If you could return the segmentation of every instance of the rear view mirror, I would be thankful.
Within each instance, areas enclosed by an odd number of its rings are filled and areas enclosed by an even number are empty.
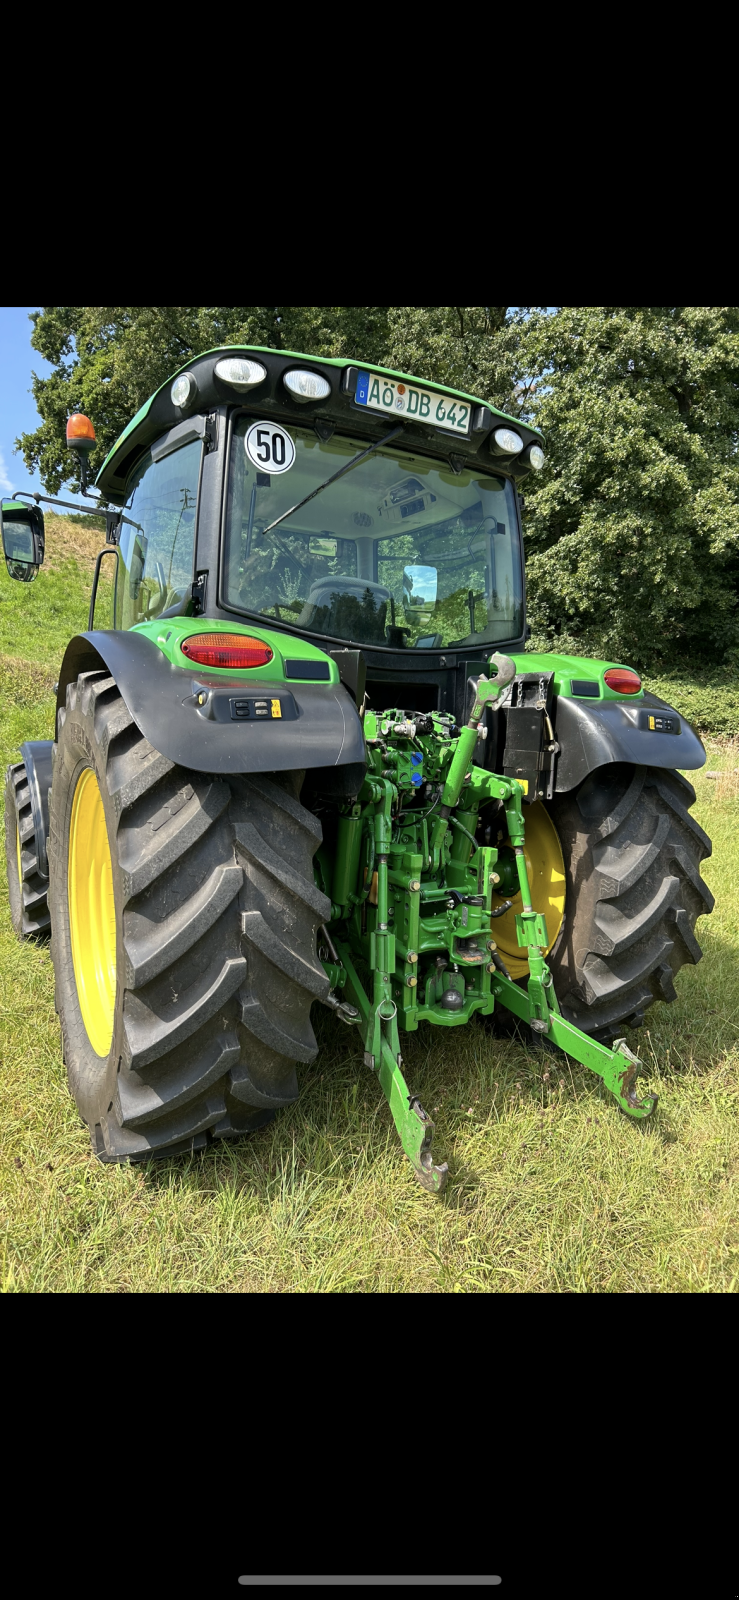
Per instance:
[[[44,515],[37,506],[29,506],[17,501],[4,501],[0,506],[0,528],[7,569],[10,577],[16,581],[31,582],[35,578],[44,559]]]
[[[405,567],[403,573],[403,591],[404,605],[406,609],[434,605],[437,595],[437,568],[430,566],[414,565]]]
[[[309,552],[312,556],[328,558],[335,558],[337,554],[338,542],[336,538],[321,536],[312,536],[309,540]]]

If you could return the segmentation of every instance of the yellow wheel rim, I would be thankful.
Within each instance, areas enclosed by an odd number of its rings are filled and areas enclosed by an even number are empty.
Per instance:
[[[112,1043],[116,981],[116,951],[115,908],[111,857],[102,799],[95,775],[88,767],[82,773],[74,793],[69,842],[68,875],[68,897],[73,965],[81,1013],[92,1046],[98,1056],[107,1057]]]
[[[524,806],[525,836],[524,851],[534,911],[545,914],[549,942],[547,950],[552,948],[560,932],[565,908],[565,872],[561,846],[555,827],[543,804],[539,801]],[[518,944],[515,917],[523,909],[520,891],[512,898],[511,910],[491,924],[500,955],[514,980],[529,975],[528,961]]]

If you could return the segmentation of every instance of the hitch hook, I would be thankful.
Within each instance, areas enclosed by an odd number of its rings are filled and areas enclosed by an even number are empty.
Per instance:
[[[627,1069],[621,1078],[621,1093],[629,1108],[634,1111],[639,1111],[648,1115],[653,1112],[658,1102],[658,1095],[649,1093],[640,1098],[636,1090],[636,1080],[641,1064],[638,1057],[631,1051],[624,1038],[614,1039],[611,1047],[614,1054],[620,1054],[627,1061]]]
[[[409,1093],[409,1113],[417,1117],[423,1128],[423,1138],[415,1153],[412,1163],[417,1179],[427,1191],[439,1194],[444,1191],[448,1178],[448,1163],[435,1164],[432,1159],[431,1148],[434,1131],[433,1121],[425,1111],[418,1096]]]

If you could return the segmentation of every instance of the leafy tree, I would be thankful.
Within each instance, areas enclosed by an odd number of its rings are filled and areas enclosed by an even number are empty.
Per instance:
[[[526,329],[528,308],[486,307],[402,307],[389,308],[387,316],[387,350],[386,365],[484,397],[500,409],[516,416],[521,408],[520,378],[522,339]]]
[[[93,418],[98,442],[90,464],[96,471],[111,446],[141,405],[171,374],[197,354],[220,345],[244,343],[327,356],[363,359],[491,396],[499,404],[512,403],[516,372],[515,353],[523,314],[505,308],[403,307],[48,307],[33,316],[32,344],[56,370],[47,378],[33,377],[33,393],[43,424],[34,432],[23,435],[19,442],[29,471],[37,466],[49,492],[57,492],[63,482],[78,487],[77,460],[66,448],[66,421],[71,412],[81,410]]]
[[[545,433],[549,465],[539,482],[527,479],[525,518],[529,615],[537,645],[631,661],[639,667],[674,666],[687,659],[717,661],[739,659],[737,599],[739,572],[739,307],[566,307],[547,317],[535,312],[528,320],[521,353],[522,365],[536,380],[528,412]]]
[[[48,490],[55,493],[65,481],[76,488],[79,481],[75,456],[66,449],[66,421],[71,412],[81,410],[93,418],[98,443],[90,461],[95,472],[118,436],[146,399],[175,371],[199,353],[216,346],[245,343],[333,356],[364,353],[365,358],[380,362],[386,346],[386,308],[256,307],[47,307],[33,316],[32,344],[55,369],[48,378],[33,377],[33,393],[42,424],[35,432],[22,435],[18,442],[29,470],[37,466]]]
[[[66,419],[72,410],[83,410],[94,419],[98,443],[91,465],[95,470],[124,427],[150,394],[192,356],[219,345],[242,343],[371,361],[480,394],[502,409],[539,424],[546,436],[547,466],[540,479],[527,479],[525,520],[529,609],[535,644],[668,669],[686,660],[739,662],[739,307],[564,307],[551,314],[544,307],[48,307],[34,317],[33,343],[55,370],[32,385],[42,426],[19,441],[30,470],[37,466],[50,492],[77,481],[76,459],[65,448]]]

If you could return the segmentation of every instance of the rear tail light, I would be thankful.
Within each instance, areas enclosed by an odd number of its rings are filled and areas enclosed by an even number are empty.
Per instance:
[[[620,668],[613,668],[606,671],[604,675],[604,681],[609,688],[615,692],[623,694],[634,694],[639,692],[642,686],[640,677],[632,670]]]
[[[219,633],[206,633],[199,635],[191,635],[182,642],[181,651],[187,659],[201,666],[232,669],[256,668],[267,664],[273,659],[273,651],[267,643],[259,639],[239,634]]]

